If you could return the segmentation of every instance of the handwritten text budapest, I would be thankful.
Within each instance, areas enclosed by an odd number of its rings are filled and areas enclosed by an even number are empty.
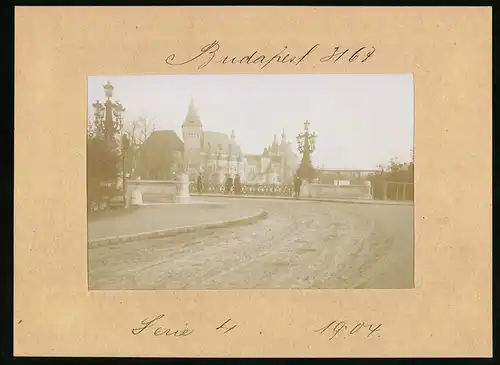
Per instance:
[[[317,43],[306,50],[294,52],[289,50],[288,46],[283,46],[279,51],[271,52],[266,54],[257,50],[238,55],[232,55],[224,54],[218,41],[202,46],[200,50],[196,52],[193,55],[180,60],[174,52],[165,58],[165,63],[171,66],[180,66],[190,64],[197,64],[197,68],[202,69],[210,64],[239,65],[255,65],[263,69],[271,64],[280,64],[297,66],[313,58],[322,63],[339,63],[343,62],[354,63],[364,63],[372,58],[376,50],[375,46],[349,47],[342,47],[338,46],[332,47],[320,53],[321,45]]]

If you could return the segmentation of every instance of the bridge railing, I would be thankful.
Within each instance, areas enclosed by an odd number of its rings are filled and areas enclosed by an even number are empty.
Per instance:
[[[190,182],[189,187],[189,193],[221,194],[240,195],[284,196],[293,196],[293,185],[291,184],[282,185],[276,184],[241,184],[241,191],[235,191],[234,184],[228,193],[226,190],[226,186],[223,184],[203,184],[200,192],[196,182]]]
[[[381,199],[384,200],[409,201],[414,201],[414,183],[408,182],[384,181],[382,185],[382,189]]]

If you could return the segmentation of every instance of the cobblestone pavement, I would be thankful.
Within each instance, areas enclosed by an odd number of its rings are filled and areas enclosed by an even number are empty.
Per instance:
[[[265,209],[270,215],[263,221],[245,226],[205,231],[201,233],[184,234],[163,239],[142,241],[114,246],[93,248],[89,250],[89,289],[277,289],[300,288],[413,288],[413,206],[364,205],[311,202],[258,200],[241,199],[238,203],[241,209]]]

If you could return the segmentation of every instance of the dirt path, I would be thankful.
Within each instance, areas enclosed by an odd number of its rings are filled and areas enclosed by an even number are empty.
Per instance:
[[[89,249],[89,289],[277,289],[300,288],[411,288],[413,284],[413,212],[410,206],[351,205],[334,203],[255,201],[245,200],[245,209],[265,209],[269,214],[268,219],[250,225],[181,235],[164,239],[144,241],[116,246]]]

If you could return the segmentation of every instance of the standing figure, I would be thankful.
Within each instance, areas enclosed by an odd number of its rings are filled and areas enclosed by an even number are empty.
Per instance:
[[[225,191],[226,194],[230,194],[233,184],[233,179],[230,174],[227,174],[226,182]]]
[[[202,194],[203,186],[201,173],[200,172],[197,178],[197,189],[198,193]]]
[[[234,190],[235,194],[241,194],[241,182],[239,174],[237,174],[235,175],[234,184]]]
[[[295,196],[296,198],[300,198],[300,191],[302,182],[300,178],[297,176],[296,175],[294,182],[294,186]]]

